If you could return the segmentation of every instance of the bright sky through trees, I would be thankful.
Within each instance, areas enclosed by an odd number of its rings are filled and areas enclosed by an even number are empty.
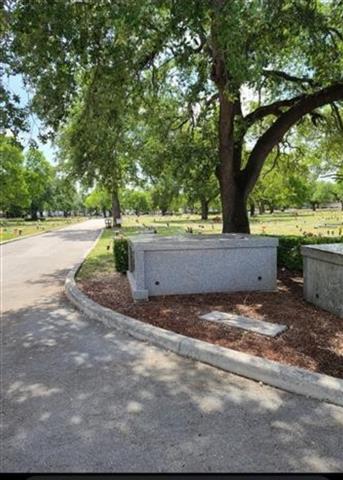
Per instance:
[[[39,132],[42,127],[41,123],[37,116],[33,113],[31,113],[28,118],[29,132],[20,132],[20,138],[25,150],[27,150],[32,140],[37,143],[38,147],[43,153],[47,160],[54,164],[54,162],[56,151],[55,147],[50,142],[44,143],[39,139]],[[31,98],[30,93],[23,83],[21,75],[7,77],[6,86],[13,94],[20,96],[20,106],[25,107],[29,103]]]

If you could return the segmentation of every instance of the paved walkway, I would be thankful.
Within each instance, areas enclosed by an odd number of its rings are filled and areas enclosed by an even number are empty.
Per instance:
[[[66,273],[85,253],[96,237],[102,221],[94,220],[62,230],[2,246],[4,284],[3,288],[2,351],[2,420],[1,471],[101,471],[175,471],[179,472],[202,471],[343,471],[343,409],[280,391],[177,356],[107,329],[101,325],[85,319],[73,309],[63,295],[63,284]]]

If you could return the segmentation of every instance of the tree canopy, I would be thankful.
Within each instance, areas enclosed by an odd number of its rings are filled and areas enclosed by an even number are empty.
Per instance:
[[[21,150],[13,141],[13,139],[0,135],[0,156],[1,160],[0,165],[0,182],[1,186],[0,199],[0,210],[5,212],[10,211],[14,214],[29,205],[29,193],[25,179],[24,162],[24,156]]]
[[[119,163],[117,150],[125,153],[131,137],[122,134],[127,125],[127,106],[131,110],[133,120],[144,109],[149,119],[162,92],[177,90],[176,107],[180,124],[194,124],[203,108],[214,103],[214,121],[217,125],[216,160],[213,170],[218,180],[223,214],[223,231],[250,231],[246,211],[247,201],[269,156],[292,131],[307,118],[311,119],[313,130],[317,129],[320,121],[330,122],[340,138],[342,134],[341,112],[343,95],[343,10],[339,2],[319,0],[266,0],[255,2],[244,0],[190,0],[186,2],[171,0],[139,0],[110,2],[103,0],[51,2],[15,0],[5,2],[5,32],[3,42],[10,53],[5,60],[16,73],[21,73],[34,91],[32,108],[44,120],[48,136],[71,127],[71,144],[81,137],[84,149],[80,164],[104,166],[115,152],[112,171],[117,172]],[[99,163],[89,153],[94,145],[98,157]],[[199,159],[192,155],[196,167]],[[134,121],[129,130],[135,131]],[[168,128],[176,128],[174,123]]]

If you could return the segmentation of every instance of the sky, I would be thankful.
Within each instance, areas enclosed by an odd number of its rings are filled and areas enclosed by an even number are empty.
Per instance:
[[[39,148],[43,153],[47,159],[53,164],[55,163],[56,150],[50,142],[45,144],[40,141],[38,137],[41,128],[41,123],[37,116],[31,114],[28,119],[29,128],[29,132],[21,132],[20,137],[25,149],[29,146],[31,140],[37,142]],[[7,80],[7,86],[10,91],[15,94],[19,96],[20,100],[20,105],[24,107],[29,103],[31,97],[30,92],[28,92],[24,85],[21,75],[17,75],[13,76],[9,76]]]

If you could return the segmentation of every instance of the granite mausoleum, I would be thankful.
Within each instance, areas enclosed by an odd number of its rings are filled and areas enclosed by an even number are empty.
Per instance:
[[[323,244],[319,245],[310,245],[302,246],[301,250],[303,257],[304,289],[304,298],[308,301],[343,318],[343,244]]]
[[[150,296],[178,294],[189,294],[218,292],[255,291],[272,291],[276,289],[277,267],[277,238],[240,234],[220,234],[216,235],[184,235],[169,237],[160,237],[156,235],[139,235],[129,240],[129,269],[128,276],[133,297],[136,301],[146,299]]]

